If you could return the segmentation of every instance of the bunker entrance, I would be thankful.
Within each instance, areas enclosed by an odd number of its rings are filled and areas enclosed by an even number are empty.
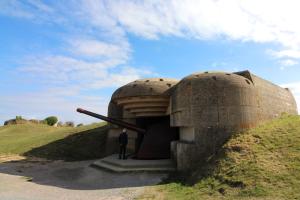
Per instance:
[[[170,127],[170,116],[163,116],[161,117],[149,117],[137,118],[136,123],[137,126],[143,128],[147,130],[147,134],[139,133],[138,132],[138,136],[136,140],[136,145],[135,149],[136,153],[136,159],[165,159],[170,158],[170,147],[171,141],[178,140],[179,138],[179,132],[177,128]]]

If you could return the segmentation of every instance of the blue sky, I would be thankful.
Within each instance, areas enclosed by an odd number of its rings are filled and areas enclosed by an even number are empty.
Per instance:
[[[113,91],[120,86],[136,79],[147,77],[168,77],[180,79],[192,73],[213,70],[233,72],[246,69],[264,78],[282,86],[291,88],[300,105],[300,50],[299,1],[285,0],[270,1],[246,0],[196,0],[136,1],[74,0],[70,1],[12,0],[1,0],[0,6],[0,123],[21,114],[25,118],[42,119],[50,115],[56,115],[61,120],[89,123],[97,120],[75,113],[76,107],[83,107],[106,115],[108,102]]]

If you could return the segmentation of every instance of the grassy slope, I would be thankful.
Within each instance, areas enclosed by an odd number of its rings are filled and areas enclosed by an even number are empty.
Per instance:
[[[267,123],[244,133],[234,136],[208,165],[193,173],[188,181],[182,181],[182,179],[169,180],[167,184],[156,186],[140,198],[145,199],[242,199],[300,199],[300,116],[285,116],[281,118]],[[193,184],[188,185],[193,179]]]
[[[70,148],[71,144],[75,147],[82,146],[86,146],[85,142],[88,140],[89,142],[93,141],[97,145],[99,141],[93,140],[95,138],[104,136],[106,132],[105,123],[99,123],[95,124],[73,128],[69,127],[51,127],[46,125],[40,124],[23,124],[4,126],[0,127],[0,154],[5,154],[32,155],[40,157],[50,158],[55,159],[57,158],[62,159],[67,159],[71,155],[77,155],[80,148]],[[78,156],[71,160],[77,159],[80,160],[85,158]],[[90,150],[88,147],[87,146],[86,150],[88,154]],[[59,153],[63,155],[59,155]]]

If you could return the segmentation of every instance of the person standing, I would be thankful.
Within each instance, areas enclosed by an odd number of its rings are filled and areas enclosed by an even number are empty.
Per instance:
[[[119,142],[120,148],[119,155],[119,159],[126,159],[125,153],[126,155],[126,149],[128,142],[128,137],[126,129],[124,128],[122,132],[119,136]]]

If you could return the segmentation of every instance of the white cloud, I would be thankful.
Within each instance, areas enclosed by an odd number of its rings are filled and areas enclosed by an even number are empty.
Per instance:
[[[110,94],[102,93],[100,89],[109,88],[115,88],[140,78],[143,76],[154,75],[151,71],[139,69],[127,66],[116,66],[115,63],[110,63],[106,61],[100,62],[86,61],[64,56],[47,56],[43,56],[29,57],[24,64],[15,75],[21,74],[22,78],[26,83],[26,87],[30,88],[33,86],[38,88],[37,90],[14,93],[13,94],[4,92],[0,96],[0,108],[0,120],[3,121],[16,116],[21,115],[25,117],[34,116],[35,118],[42,119],[51,115],[56,115],[63,121],[74,121],[78,123],[82,122],[86,123],[93,122],[98,120],[87,116],[81,115],[75,112],[77,107],[82,107],[106,115]],[[12,77],[13,82],[8,84],[14,84],[15,77]]]
[[[88,0],[64,2],[64,6],[59,3],[52,3],[52,7],[36,0],[30,0],[31,4],[39,10],[44,10],[59,13],[67,18],[69,17],[78,18],[75,20],[82,20],[90,25],[103,28],[120,36],[124,36],[124,32],[129,32],[147,38],[157,38],[161,35],[172,35],[186,37],[193,37],[202,39],[223,36],[229,39],[260,42],[275,42],[289,48],[294,47],[299,48],[300,42],[300,28],[298,25],[300,1],[294,0],[266,0],[262,1],[258,0],[179,0],[153,1],[130,1],[118,0],[114,1],[96,0]],[[23,11],[33,10],[19,1],[5,1],[2,5],[6,10]]]
[[[53,12],[53,9],[51,7],[39,0],[27,0],[27,1],[30,5],[43,12]]]
[[[154,74],[148,70],[137,69],[132,67],[117,66],[125,61],[112,58],[106,60],[97,62],[82,60],[70,57],[62,56],[47,56],[28,57],[20,69],[18,70],[23,73],[23,76],[34,83],[51,84],[54,86],[68,87],[66,88],[76,86],[84,89],[81,90],[96,89],[100,89],[105,87],[109,87],[111,88],[116,87],[137,79],[145,75],[149,75]]]
[[[289,59],[283,59],[285,60],[281,60],[280,63],[282,66],[279,68],[282,70],[284,70],[288,67],[290,67],[298,64],[299,62],[295,60]]]
[[[292,49],[287,49],[289,50],[272,51],[269,52],[274,56],[278,58],[290,58],[299,59],[300,57],[300,49],[298,50]]]
[[[286,67],[297,65],[299,63],[300,55],[300,50],[294,49],[288,49],[284,50],[276,51],[272,50],[268,50],[267,53],[268,53],[276,58],[277,58],[281,61],[278,62],[282,65],[280,68],[282,70],[286,69]]]
[[[20,18],[32,20],[39,23],[63,23],[67,21],[66,15],[63,15],[65,14],[59,12],[59,7],[61,11],[64,6],[58,4],[58,2],[55,6],[53,1],[48,6],[48,4],[40,0],[29,0],[25,1],[15,0],[1,0],[0,3],[0,15],[6,15],[16,17],[20,17]]]
[[[271,54],[280,59],[285,57],[297,59],[300,59],[300,28],[298,24],[300,2],[295,0],[266,0],[262,1],[258,0],[217,0],[172,0],[168,1],[110,1],[106,3],[111,17],[112,15],[125,31],[150,39],[157,39],[161,36],[170,36],[189,37],[200,39],[208,39],[223,38],[232,40],[251,41],[261,43],[273,43],[280,44],[284,50],[280,50]]]
[[[118,73],[109,73],[108,76],[104,77],[106,78],[101,80],[96,80],[91,83],[90,87],[96,88],[111,87],[118,87],[138,79],[145,76],[152,76],[157,74],[145,69],[138,69],[131,67],[126,66],[128,67],[123,67],[118,69]]]
[[[107,114],[107,106],[111,95],[101,94],[101,89],[109,88],[113,89],[140,78],[144,76],[150,76],[154,73],[145,69],[139,69],[127,66],[120,66],[113,57],[99,62],[82,60],[71,57],[63,56],[58,56],[44,55],[42,56],[32,56],[23,61],[23,65],[19,67],[19,71],[15,75],[21,74],[23,81],[26,81],[26,87],[31,88],[32,86],[40,88],[34,92],[24,92],[12,94],[2,93],[0,105],[1,109],[0,114],[0,120],[6,120],[17,115],[21,115],[25,117],[32,116],[41,119],[50,115],[57,115],[63,121],[72,120],[77,123],[82,122],[86,123],[98,120],[77,114],[74,110],[78,107],[82,107],[93,110],[105,115]],[[8,84],[15,84],[13,82]]]
[[[169,1],[110,1],[106,2],[107,11],[125,30],[147,38],[157,38],[161,35],[169,35],[193,37],[202,39],[223,36],[229,39],[240,40],[248,40],[258,42],[276,42],[288,47],[299,46],[300,42],[298,19],[300,15],[297,9],[300,5],[299,1],[287,0],[275,1],[267,0],[263,1],[255,0],[244,1],[240,0],[221,0],[217,1],[209,0],[171,0]]]
[[[280,64],[285,63],[284,58],[300,59],[300,28],[298,25],[300,1],[294,0],[266,0],[262,1],[258,0],[197,0],[178,0],[156,1],[123,1],[119,0],[113,1],[90,0],[82,2],[81,12],[84,13],[84,19],[91,22],[94,25],[103,27],[113,30],[115,34],[118,33],[124,37],[125,32],[149,39],[159,39],[160,36],[172,36],[201,39],[202,40],[219,38],[224,39],[244,41],[250,41],[260,43],[272,43],[279,44],[283,50],[277,50],[270,54],[278,59]]]
[[[34,14],[32,13],[30,13],[30,11],[26,9],[24,9],[24,5],[19,1],[15,0],[4,0],[0,2],[0,14],[7,15],[24,18],[28,18],[30,19],[34,18]]]
[[[55,97],[53,90],[58,91],[62,94],[60,104],[68,104],[67,98],[81,95],[82,90],[92,90],[96,88],[115,87],[137,78],[151,74],[149,71],[127,66],[130,60],[132,50],[126,34],[133,34],[148,39],[158,39],[162,36],[172,36],[205,40],[212,39],[223,39],[264,43],[273,43],[279,45],[279,49],[270,51],[272,56],[280,60],[282,67],[296,65],[300,57],[300,29],[299,22],[300,14],[299,10],[300,1],[296,0],[205,0],[177,0],[155,1],[133,1],[117,0],[113,1],[103,0],[53,1],[49,3],[45,3],[39,0],[20,1],[14,0],[2,0],[0,4],[0,14],[23,18],[43,23],[54,23],[69,30],[64,37],[63,47],[65,52],[59,54],[50,52],[38,55],[29,55],[20,65],[19,72],[21,71],[28,80],[33,80],[35,84],[39,84]],[[56,100],[49,97],[49,101]]]
[[[128,60],[130,51],[130,47],[128,43],[126,42],[121,43],[123,44],[117,44],[109,43],[93,39],[75,39],[69,41],[70,45],[71,45],[70,49],[73,53],[77,55],[90,57],[95,58],[103,59],[104,58],[111,58],[120,60],[124,62]]]
[[[300,49],[300,28],[298,25],[300,1],[294,0],[266,0],[262,1],[258,0],[179,0],[153,1],[130,1],[118,0],[114,1],[98,0],[87,0],[64,2],[63,7],[61,3],[52,3],[51,7],[40,2],[31,0],[30,2],[39,10],[50,10],[55,13],[59,13],[66,18],[70,18],[94,28],[101,28],[119,39],[125,36],[125,32],[132,33],[146,38],[157,39],[162,35],[167,36],[191,37],[201,39],[224,37],[228,39],[259,42],[274,42],[279,44],[288,49]],[[8,11],[11,6],[11,10],[24,11],[33,11],[23,4],[16,0],[14,4],[6,0],[3,7]]]

